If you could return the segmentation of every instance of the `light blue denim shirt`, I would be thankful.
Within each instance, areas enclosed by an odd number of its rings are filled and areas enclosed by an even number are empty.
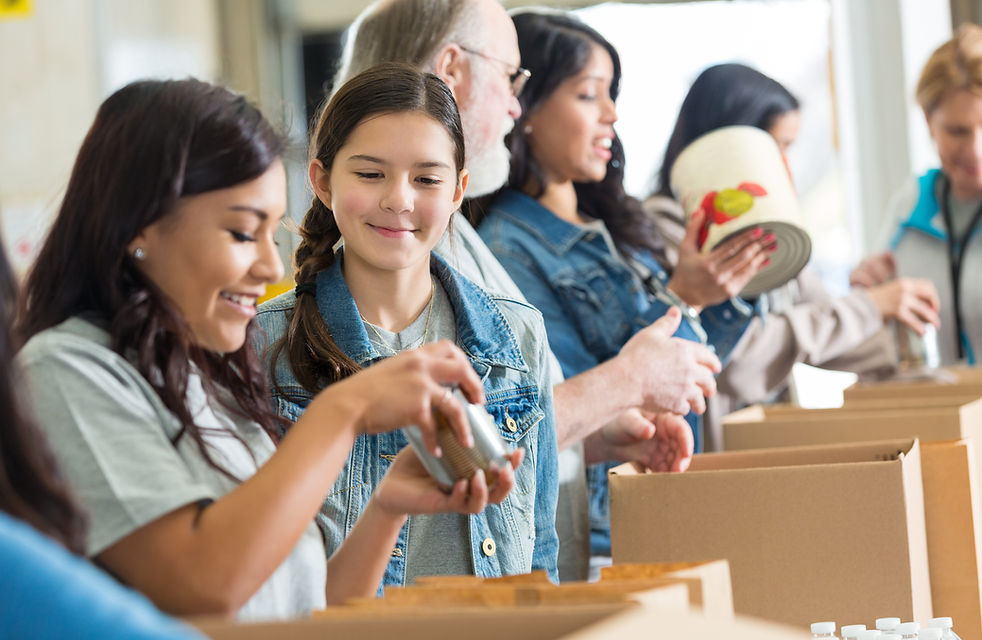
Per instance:
[[[515,487],[500,505],[488,505],[482,513],[468,517],[471,555],[476,576],[491,577],[546,569],[553,580],[557,580],[558,539],[554,525],[558,493],[558,457],[553,408],[552,382],[547,361],[547,345],[536,337],[544,335],[541,316],[531,305],[487,292],[454,271],[442,258],[433,254],[430,268],[448,295],[456,317],[458,343],[483,381],[488,408],[508,446],[526,448],[525,460],[516,472]],[[348,459],[323,506],[320,516],[328,556],[335,551],[352,529],[394,456],[409,443],[400,430],[374,435],[359,434]],[[384,358],[371,343],[341,271],[341,253],[331,267],[316,276],[316,303],[338,347],[365,368]],[[298,384],[284,354],[275,364],[274,402],[278,413],[295,423],[312,397]],[[261,305],[256,319],[272,345],[285,334],[296,299],[291,291]],[[384,586],[405,584],[408,525],[401,532],[382,582]]]
[[[568,379],[615,356],[632,336],[661,316],[674,304],[683,308],[683,319],[675,336],[703,343],[713,349],[724,362],[751,320],[754,308],[738,298],[707,308],[697,315],[666,289],[668,275],[649,252],[639,251],[629,257],[650,270],[651,276],[645,287],[624,260],[612,254],[607,242],[597,231],[562,220],[531,197],[514,190],[506,190],[494,201],[478,232],[529,301],[543,313],[550,344]],[[606,471],[613,464],[600,464],[588,468],[588,484],[590,488],[592,538],[595,553],[609,553],[609,512]],[[701,449],[697,416],[691,414],[687,419],[693,427],[697,451]]]

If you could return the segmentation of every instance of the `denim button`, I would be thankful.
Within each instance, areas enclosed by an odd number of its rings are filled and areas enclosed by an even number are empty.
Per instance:
[[[728,309],[727,309],[723,311],[723,315],[724,319],[729,320],[732,318],[732,312]]]
[[[507,429],[512,433],[516,432],[518,428],[517,423],[512,417],[508,415],[507,409],[505,409],[505,424]]]
[[[401,557],[403,556],[403,552],[401,548],[397,547],[392,549],[391,555],[394,557]]]
[[[493,539],[489,538],[485,538],[482,543],[482,550],[485,555],[489,557],[494,556],[496,549],[496,545]]]

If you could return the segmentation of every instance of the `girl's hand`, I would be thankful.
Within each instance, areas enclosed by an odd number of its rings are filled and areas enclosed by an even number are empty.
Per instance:
[[[518,448],[510,455],[510,464],[497,471],[497,479],[489,489],[483,470],[478,470],[470,480],[460,479],[447,494],[428,473],[411,447],[406,447],[397,456],[374,493],[373,498],[381,509],[393,516],[455,512],[467,514],[481,513],[488,503],[501,503],[514,485],[514,473],[524,458],[524,449]]]
[[[667,285],[668,289],[699,312],[704,307],[719,303],[736,296],[761,269],[769,263],[769,256],[777,249],[775,236],[758,228],[748,230],[721,244],[707,254],[701,254],[698,245],[698,236],[706,215],[701,211],[696,211],[691,217],[686,226],[685,236],[679,245],[679,258],[673,274]]]
[[[389,431],[409,425],[415,425],[419,427],[428,450],[435,455],[441,455],[435,434],[436,426],[432,411],[436,410],[445,416],[461,444],[468,448],[474,444],[464,409],[451,393],[448,385],[457,385],[472,403],[484,403],[483,385],[465,354],[450,341],[444,340],[398,354],[329,387],[316,397],[325,396],[336,402],[352,408],[356,416],[358,432],[372,434]]]

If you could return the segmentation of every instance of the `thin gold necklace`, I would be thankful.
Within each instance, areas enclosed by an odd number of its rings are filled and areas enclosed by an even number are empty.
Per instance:
[[[419,347],[426,343],[435,294],[435,285],[431,276],[431,296],[428,304],[423,336],[419,344],[412,347],[407,347],[406,350]],[[378,338],[381,345],[386,347],[395,356],[398,352],[389,345],[375,326],[364,318],[359,312],[361,318],[372,330]]]

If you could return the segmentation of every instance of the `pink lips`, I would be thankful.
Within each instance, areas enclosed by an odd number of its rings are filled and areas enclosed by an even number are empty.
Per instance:
[[[379,226],[368,224],[369,227],[384,237],[391,238],[403,238],[412,235],[414,231],[413,229],[398,229]]]

